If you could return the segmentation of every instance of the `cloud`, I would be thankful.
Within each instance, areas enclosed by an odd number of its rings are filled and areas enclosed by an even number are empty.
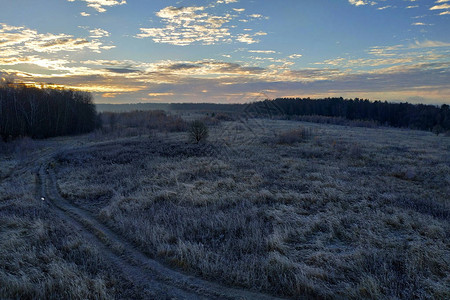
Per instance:
[[[244,43],[251,44],[258,43],[259,41],[255,39],[249,34],[239,34],[237,37],[237,41]]]
[[[434,3],[439,5],[435,5],[431,7],[430,6],[430,10],[446,10],[444,11],[439,13],[439,15],[449,15],[450,13],[450,4],[449,4],[446,2],[450,2],[450,0],[438,0]]]
[[[230,43],[234,41],[250,44],[260,42],[254,37],[265,35],[268,33],[262,32],[257,32],[253,34],[244,34],[242,33],[232,34],[231,28],[237,27],[229,24],[229,23],[236,19],[237,15],[232,13],[237,12],[241,13],[244,9],[234,9],[221,15],[211,13],[210,11],[213,6],[196,6],[180,7],[169,6],[157,11],[156,16],[160,18],[163,26],[161,27],[140,28],[140,33],[135,36],[138,38],[151,38],[156,43],[164,43],[181,46],[185,46],[193,44],[210,45],[217,44]],[[234,3],[227,1],[219,1],[216,3]],[[249,15],[250,19],[261,15]]]
[[[27,56],[25,57],[0,57],[0,65],[8,66],[21,65],[27,64],[28,65],[33,65],[41,67],[45,69],[52,70],[69,70],[66,66],[70,61],[63,59],[51,59],[41,58],[37,56]]]
[[[226,75],[246,75],[259,74],[263,73],[265,69],[258,67],[243,66],[243,65],[237,63],[233,63],[211,60],[205,61],[184,61],[180,62],[164,61],[147,66],[147,72],[160,73],[167,73],[167,71],[178,75],[180,74],[192,76],[199,76],[218,77]]]
[[[374,5],[377,3],[373,1],[354,0],[349,0],[349,3],[352,5],[357,6],[361,6],[371,4],[369,5]]]
[[[162,61],[154,63],[108,60],[84,61],[89,68],[78,67],[60,76],[39,75],[27,72],[16,72],[12,75],[30,81],[53,82],[60,85],[91,91],[102,97],[95,98],[99,102],[112,100],[116,102],[143,101],[160,101],[164,102],[183,101],[200,102],[204,101],[227,102],[247,102],[262,94],[272,97],[287,95],[339,95],[357,97],[375,95],[380,98],[395,95],[404,99],[413,96],[423,96],[432,95],[441,102],[448,93],[448,74],[450,70],[450,63],[440,63],[436,62],[395,65],[365,71],[351,70],[345,66],[336,66],[329,68],[305,68],[293,70],[287,70],[276,68],[259,68],[254,66],[213,60],[189,61]]]
[[[199,65],[188,63],[177,63],[167,66],[167,69],[170,70],[189,70],[201,68],[201,66]]]
[[[92,8],[101,13],[106,12],[106,8],[104,7],[109,7],[114,6],[127,4],[128,3],[124,0],[79,0],[78,1],[82,1],[87,3],[87,6]],[[66,1],[73,2],[77,1],[77,0],[68,0]]]
[[[433,24],[429,24],[421,22],[415,22],[410,25],[417,26],[430,26]]]
[[[297,59],[302,57],[304,55],[298,54],[293,54],[289,56],[288,57],[288,58],[293,59]]]
[[[97,29],[89,30],[90,34],[90,37],[95,38],[107,37],[111,35],[110,34],[109,32],[105,30],[100,28],[95,28]]]
[[[384,5],[388,0],[371,1],[367,0],[348,0],[349,4],[359,7],[359,6],[363,6],[368,5],[372,6],[378,10],[383,11],[381,10],[385,10],[389,8],[396,8],[398,7],[396,6],[401,4],[399,3],[396,4],[398,5]],[[409,5],[405,6],[406,9],[410,9],[419,7],[419,5]],[[418,0],[404,0],[404,2],[415,2]],[[442,0],[435,3],[442,2],[448,2],[448,0]]]
[[[273,50],[248,50],[248,52],[253,53],[269,54],[273,54],[277,52]]]
[[[371,69],[375,70],[382,67],[398,67],[402,66],[406,68],[411,65],[420,63],[425,64],[447,61],[450,57],[448,50],[450,43],[435,41],[426,40],[422,41],[416,41],[413,43],[404,45],[384,46],[373,47],[367,51],[370,56],[358,58],[344,58],[342,57],[326,60],[322,62],[316,63],[316,65],[335,66],[333,67],[347,68],[355,72],[363,72]]]
[[[38,52],[43,53],[70,52],[85,50],[87,50],[99,53],[103,50],[108,49],[115,46],[105,46],[102,42],[97,39],[89,40],[85,38],[77,38],[71,35],[65,34],[39,33],[35,30],[24,27],[11,26],[0,22],[0,54],[7,57],[16,55],[17,56]]]
[[[169,6],[157,12],[156,15],[162,19],[166,26],[158,28],[140,28],[141,32],[137,37],[142,38],[151,37],[155,43],[166,43],[174,45],[184,46],[196,43],[205,45],[209,45],[221,42],[231,42],[230,38],[231,34],[228,28],[222,26],[227,23],[232,19],[231,15],[227,14],[223,16],[213,15],[204,12],[205,7],[201,6],[195,7],[177,7]]]
[[[430,10],[441,10],[450,9],[450,4],[442,4],[440,5],[436,5],[431,7]]]
[[[409,45],[409,48],[413,49],[420,48],[429,48],[446,47],[450,47],[450,43],[438,41],[425,40],[421,42],[416,40],[414,43],[414,44]]]
[[[175,95],[174,93],[170,92],[164,92],[160,93],[148,93],[147,95],[151,97],[156,97],[167,96],[171,96]]]
[[[48,53],[64,51],[76,51],[85,48],[89,48],[93,50],[99,50],[99,43],[95,42],[91,42],[86,39],[82,38],[73,38],[68,35],[48,35],[39,40],[35,40],[27,42],[27,46],[35,51]]]
[[[15,71],[13,75],[28,81],[51,82],[64,86],[98,93],[97,101],[129,102],[131,98],[137,101],[160,101],[164,102],[179,101],[223,101],[244,102],[256,98],[263,89],[265,94],[275,97],[286,95],[351,95],[361,97],[361,93],[365,95],[382,95],[379,93],[396,93],[401,96],[414,90],[418,96],[444,88],[448,79],[449,63],[440,63],[425,59],[419,60],[410,59],[415,55],[402,57],[383,57],[370,60],[358,59],[337,61],[332,67],[292,69],[269,66],[264,68],[249,64],[233,63],[215,60],[183,61],[162,61],[151,63],[127,60],[88,60],[73,65],[71,61],[63,60],[59,61],[41,60],[39,64],[62,69],[59,75],[31,72],[21,72]],[[444,47],[445,43],[433,41],[423,41],[409,45],[399,45],[375,48],[372,55],[403,51],[412,47],[430,47],[437,46]],[[11,56],[7,62],[3,57],[0,63],[13,64],[38,63],[39,57],[15,58]],[[382,68],[359,70],[361,65],[376,65]],[[274,50],[249,50],[262,54],[273,54]],[[384,65],[380,63],[384,60],[389,59],[391,64]]]
[[[225,3],[225,4],[234,3],[238,2],[238,0],[218,0],[216,3],[220,4]]]
[[[105,70],[109,71],[109,72],[122,74],[135,73],[140,71],[138,70],[137,70],[126,68],[107,68]]]

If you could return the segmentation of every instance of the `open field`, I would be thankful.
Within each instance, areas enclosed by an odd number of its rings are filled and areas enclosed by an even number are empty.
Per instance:
[[[360,128],[276,120],[251,119],[247,121],[225,121],[210,127],[209,141],[196,145],[188,143],[184,132],[154,132],[133,137],[121,137],[101,134],[28,143],[24,151],[3,151],[0,169],[1,207],[0,298],[30,297],[117,298],[161,298],[163,294],[176,298],[213,298],[240,295],[257,298],[263,294],[245,294],[244,290],[287,298],[450,298],[450,139],[425,132],[384,128]],[[144,259],[141,254],[154,260],[154,266],[141,270],[123,256],[128,256],[139,262]],[[177,271],[163,279],[157,279],[169,267]],[[221,286],[235,287],[221,295],[216,293]],[[183,273],[198,278],[188,283]],[[143,272],[145,277],[136,277],[137,272]]]

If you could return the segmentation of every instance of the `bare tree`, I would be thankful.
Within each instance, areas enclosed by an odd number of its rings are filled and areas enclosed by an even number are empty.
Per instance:
[[[199,120],[194,120],[191,124],[188,131],[189,137],[190,140],[198,144],[200,142],[204,140],[208,137],[209,131],[208,133],[208,129],[206,126],[203,122]]]

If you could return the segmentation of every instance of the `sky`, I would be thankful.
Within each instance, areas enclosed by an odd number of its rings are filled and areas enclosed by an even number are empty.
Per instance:
[[[0,0],[0,77],[49,86],[55,85],[93,92],[95,103],[162,103],[187,102],[241,103],[281,97],[324,97],[365,98],[385,101],[436,104],[450,103],[450,0],[204,0],[4,0]]]

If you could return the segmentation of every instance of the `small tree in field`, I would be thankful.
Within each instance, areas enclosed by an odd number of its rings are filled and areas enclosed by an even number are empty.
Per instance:
[[[198,144],[200,141],[205,140],[208,136],[208,129],[205,124],[201,121],[197,120],[192,122],[190,126],[188,131],[189,137],[189,139]]]
[[[435,125],[432,129],[432,132],[438,136],[439,134],[444,132],[444,128],[443,127],[439,125]]]

